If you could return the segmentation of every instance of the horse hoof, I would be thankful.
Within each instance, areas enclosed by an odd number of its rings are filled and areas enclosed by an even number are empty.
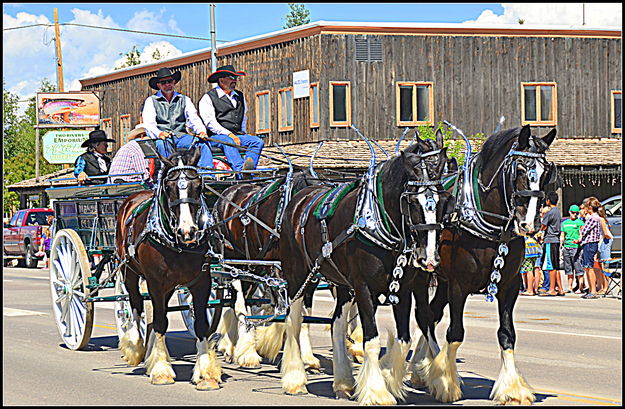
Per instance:
[[[340,400],[350,400],[351,398],[351,394],[350,394],[346,391],[335,391],[335,399]]]
[[[172,378],[168,377],[153,377],[151,380],[151,384],[156,385],[165,385],[174,384],[174,380]]]
[[[320,368],[318,367],[312,366],[308,366],[310,367],[306,367],[306,372],[310,374],[320,374],[321,372]]]
[[[289,391],[285,391],[285,394],[291,396],[299,396],[308,394],[307,390],[303,387]]]
[[[210,391],[217,390],[221,388],[218,382],[214,379],[204,379],[199,382],[198,382],[196,386],[196,390],[201,391]]]
[[[262,365],[260,364],[250,364],[246,365],[242,364],[238,367],[241,369],[261,369],[262,367]]]

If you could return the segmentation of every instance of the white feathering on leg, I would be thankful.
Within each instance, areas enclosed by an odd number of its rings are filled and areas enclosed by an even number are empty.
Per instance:
[[[516,368],[514,356],[514,350],[508,349],[506,350],[501,350],[501,354],[502,366],[498,378],[493,387],[490,397],[495,403],[500,404],[514,403],[524,405],[530,404],[534,402],[535,398],[532,388],[527,383],[523,377],[519,374]]]

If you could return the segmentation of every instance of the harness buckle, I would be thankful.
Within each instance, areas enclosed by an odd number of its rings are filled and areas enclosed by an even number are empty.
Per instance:
[[[322,247],[322,254],[324,258],[328,258],[331,256],[333,249],[332,242],[328,241]]]

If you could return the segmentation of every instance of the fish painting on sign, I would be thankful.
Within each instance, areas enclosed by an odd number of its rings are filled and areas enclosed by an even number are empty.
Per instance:
[[[37,93],[37,121],[39,125],[47,125],[51,126],[58,125],[99,125],[99,99],[94,93],[90,92],[85,93],[81,92],[70,92],[66,93]]]

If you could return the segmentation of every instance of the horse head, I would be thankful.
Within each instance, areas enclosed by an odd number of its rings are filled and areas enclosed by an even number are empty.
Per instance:
[[[408,179],[404,193],[401,195],[400,204],[402,215],[408,222],[413,248],[413,266],[432,272],[440,264],[440,257],[438,251],[438,244],[443,225],[443,220],[453,209],[455,203],[451,194],[443,189],[442,177],[448,162],[447,148],[443,147],[443,135],[439,130],[436,135],[436,140],[423,140],[417,137],[416,143],[402,151],[401,156]]]
[[[539,208],[545,195],[544,189],[546,185],[556,183],[557,173],[555,164],[546,160],[546,151],[555,139],[556,129],[552,130],[542,138],[531,135],[530,126],[525,126],[505,131],[501,133],[511,133],[517,136],[509,139],[505,149],[500,149],[499,153],[494,155],[499,157],[499,160],[493,159],[489,161],[488,156],[493,156],[492,147],[484,145],[482,163],[482,173],[486,180],[490,178],[490,182],[485,188],[483,184],[481,188],[488,192],[489,185],[502,191],[503,195],[499,195],[508,213],[508,222],[513,221],[515,234],[524,236],[534,232],[535,222],[539,215]],[[497,177],[499,172],[494,169],[500,169],[502,179]],[[486,171],[487,163],[491,163],[491,169]]]
[[[177,151],[168,158],[160,157],[163,164],[157,192],[162,192],[162,199],[169,216],[170,226],[175,235],[177,241],[187,245],[195,243],[199,238],[198,218],[202,213],[202,179],[198,172],[197,163],[200,157],[200,148],[195,148],[185,151]]]

